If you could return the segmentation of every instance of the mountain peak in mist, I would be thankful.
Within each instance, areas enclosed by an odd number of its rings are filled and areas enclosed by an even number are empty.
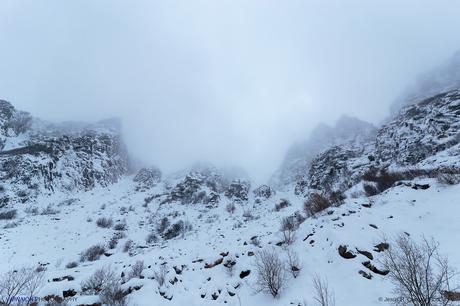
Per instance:
[[[391,108],[391,112],[394,114],[400,110],[402,106],[416,103],[422,100],[440,93],[450,91],[460,87],[460,48],[445,62],[434,69],[424,73],[419,76],[413,85],[408,88],[394,103]]]
[[[330,146],[348,142],[365,140],[373,136],[376,131],[376,127],[372,124],[352,116],[342,115],[336,122],[334,127],[321,122],[310,134],[308,138],[304,141],[293,144],[289,149],[281,166],[272,178],[270,183],[276,186],[289,184],[303,175],[306,171],[311,160],[320,152]]]

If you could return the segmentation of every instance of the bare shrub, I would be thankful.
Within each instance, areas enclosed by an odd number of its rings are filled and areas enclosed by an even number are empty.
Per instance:
[[[39,210],[38,207],[32,206],[27,207],[24,211],[25,213],[33,215],[37,215],[39,214]]]
[[[402,180],[408,180],[413,179],[417,177],[424,176],[431,176],[433,171],[434,170],[416,169],[411,169],[403,171],[389,171],[385,169],[377,169],[373,168],[366,172],[363,176],[363,180],[376,183],[375,184],[376,191],[380,193],[394,186],[395,183]]]
[[[283,238],[283,243],[286,245],[290,245],[295,241],[296,237],[296,235],[297,225],[293,216],[289,216],[291,217],[284,217],[281,222],[281,225],[280,230],[282,234]]]
[[[59,213],[60,211],[54,208],[50,205],[47,206],[47,207],[42,210],[40,214],[43,215],[54,215]]]
[[[115,272],[110,266],[105,266],[96,270],[93,275],[92,275],[81,283],[82,293],[90,295],[98,294],[108,288],[114,287],[118,285],[119,281]]]
[[[296,211],[293,216],[295,220],[296,224],[297,228],[298,227],[306,220],[306,216],[299,211]]]
[[[332,204],[326,196],[318,193],[311,193],[307,199],[304,203],[304,209],[308,215],[313,216],[314,216],[318,213],[330,207]]]
[[[317,302],[319,306],[335,306],[335,297],[333,292],[329,287],[328,283],[326,279],[322,279],[318,276],[313,277],[313,285],[315,292],[313,299]]]
[[[11,220],[16,218],[17,214],[17,210],[13,209],[12,210],[4,211],[5,212],[0,212],[0,220]]]
[[[156,243],[158,240],[158,238],[156,234],[152,232],[153,233],[149,233],[146,238],[146,243],[149,244]]]
[[[160,287],[164,285],[167,276],[168,270],[165,264],[164,264],[160,266],[159,270],[155,271],[154,272],[154,278],[158,283],[158,284]]]
[[[88,261],[94,261],[99,259],[101,255],[103,255],[105,252],[105,247],[102,245],[98,244],[90,247],[81,254],[80,259],[81,262]]]
[[[346,200],[346,195],[342,192],[338,190],[334,190],[336,191],[330,191],[328,195],[329,200],[332,205],[337,206],[338,206],[344,203],[345,198]]]
[[[100,217],[102,218],[97,219],[96,224],[99,227],[104,228],[108,228],[112,227],[113,223],[113,220],[110,218]]]
[[[285,208],[291,205],[289,201],[286,199],[280,199],[280,202],[276,204],[275,205],[274,209],[276,210],[274,211],[280,211],[280,210]]]
[[[127,292],[121,289],[120,281],[117,276],[114,270],[109,266],[105,266],[93,272],[95,273],[87,279],[81,283],[82,293],[90,295],[100,294],[99,295],[100,302],[104,305],[117,306],[128,306],[127,297]]]
[[[422,242],[416,242],[406,235],[401,233],[395,240],[387,251],[383,255],[382,263],[386,269],[390,271],[388,274],[394,285],[395,300],[397,304],[404,305],[410,304],[422,306],[443,305],[450,305],[444,293],[451,291],[450,282],[456,273],[449,267],[447,258],[442,256],[438,252],[439,243],[432,240],[427,240],[425,237]]]
[[[166,217],[165,217],[161,219],[159,224],[158,224],[156,229],[159,234],[161,234],[170,226],[170,222],[168,218]]]
[[[74,268],[78,266],[78,263],[76,261],[72,261],[72,262],[67,263],[65,267],[68,269],[70,269]]]
[[[236,207],[234,203],[233,202],[228,204],[227,203],[226,210],[227,212],[231,214],[232,214],[236,211]]]
[[[378,195],[380,192],[377,188],[374,183],[363,183],[363,189],[367,197]]]
[[[126,236],[124,232],[118,231],[119,232],[115,232],[113,236],[111,238],[108,243],[108,247],[109,249],[113,249],[117,247],[119,240],[125,238]]]
[[[261,251],[257,253],[255,261],[255,266],[257,273],[257,278],[256,282],[257,290],[261,292],[265,292],[270,294],[274,297],[277,297],[282,289],[285,285],[286,281],[286,268],[283,262],[276,251],[272,249],[261,250]]]
[[[460,184],[460,174],[458,173],[441,173],[437,178],[437,179],[440,184],[447,185],[453,185]]]
[[[12,305],[17,304],[17,297],[22,297],[24,298],[23,302],[26,302],[26,305],[30,305],[35,299],[36,295],[41,287],[44,283],[44,277],[43,272],[38,272],[34,269],[29,267],[25,267],[15,270],[11,270],[0,276],[0,305]]]
[[[132,248],[134,244],[133,240],[129,239],[125,242],[125,243],[123,247],[123,252],[129,252]]]
[[[141,278],[142,274],[143,271],[145,267],[144,265],[144,261],[140,260],[138,260],[132,267],[130,273],[130,278]]]
[[[302,269],[300,261],[298,255],[293,251],[289,250],[287,253],[287,257],[288,261],[289,271],[294,278],[297,278],[300,273],[301,269]]]
[[[254,220],[255,218],[251,210],[245,210],[242,215],[242,216],[246,222],[247,221]]]
[[[127,227],[126,221],[122,221],[124,222],[119,222],[114,225],[114,230],[119,231],[124,231],[128,228]]]
[[[99,297],[100,302],[104,305],[113,306],[128,306],[127,292],[121,289],[121,287],[119,283],[114,286],[105,288],[100,294]]]
[[[183,236],[184,234],[192,229],[192,225],[189,222],[180,220],[174,224],[166,230],[163,234],[163,238],[167,240],[172,239],[181,235]]]

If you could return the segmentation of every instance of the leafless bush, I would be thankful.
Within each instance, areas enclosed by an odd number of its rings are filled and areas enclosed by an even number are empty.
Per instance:
[[[363,183],[363,189],[366,195],[367,196],[369,197],[374,196],[379,194],[380,192],[376,186],[375,187],[375,183]]]
[[[105,252],[105,247],[102,245],[99,244],[97,245],[92,246],[86,250],[81,254],[80,259],[81,262],[88,261],[94,261],[99,259],[101,255],[103,255]]]
[[[190,231],[192,230],[192,226],[189,222],[181,220],[179,220],[179,221],[175,223],[166,230],[163,234],[163,238],[167,240],[172,239],[181,235],[184,236],[186,232]]]
[[[287,253],[287,257],[288,261],[289,271],[295,279],[296,278],[297,278],[300,273],[302,267],[298,256],[294,251],[289,250]]]
[[[146,238],[146,243],[150,244],[155,243],[158,241],[158,238],[156,234],[152,232],[153,233],[148,234]]]
[[[338,190],[333,190],[335,191],[331,191],[328,193],[328,197],[331,204],[335,206],[339,206],[339,205],[343,204],[346,197],[344,193]]]
[[[100,302],[104,305],[113,306],[127,306],[128,304],[127,293],[123,290],[121,289],[120,284],[116,284],[116,285],[112,287],[108,287],[100,293],[99,298]]]
[[[92,276],[85,280],[81,284],[82,292],[91,295],[98,294],[103,291],[109,288],[115,287],[120,283],[115,272],[110,266],[105,266],[96,270]]]
[[[281,222],[281,225],[280,230],[282,234],[283,238],[283,243],[286,245],[290,245],[295,241],[296,237],[296,235],[297,225],[293,216],[289,216],[291,217],[284,217]]]
[[[280,211],[280,210],[285,208],[291,205],[289,201],[286,199],[281,199],[279,203],[274,205],[276,206],[274,207],[275,211]]]
[[[385,169],[379,169],[373,168],[363,174],[363,180],[376,183],[374,184],[375,189],[371,190],[370,187],[367,187],[368,191],[365,192],[372,191],[372,194],[376,192],[380,193],[392,187],[396,182],[404,180],[410,180],[419,177],[427,176],[430,177],[434,175],[438,171],[431,169],[410,169],[399,171],[389,171]]]
[[[67,269],[71,269],[77,267],[78,265],[79,264],[75,261],[73,261],[68,263],[67,262],[66,267]]]
[[[167,276],[168,270],[165,264],[164,264],[160,266],[159,270],[155,271],[154,272],[154,278],[158,283],[158,284],[160,287],[164,285]]]
[[[453,290],[450,286],[450,282],[455,274],[449,266],[447,258],[442,256],[438,252],[439,243],[432,240],[427,240],[425,237],[422,242],[416,242],[406,235],[401,233],[395,240],[387,251],[383,255],[382,263],[386,269],[390,271],[388,274],[394,285],[395,300],[397,304],[402,305],[412,304],[421,306],[444,305],[449,305],[449,301],[444,293]]]
[[[125,238],[126,236],[127,235],[123,232],[120,231],[116,232],[115,232],[113,236],[111,238],[108,243],[108,248],[111,249],[115,249],[118,244],[119,240]]]
[[[251,210],[245,210],[243,213],[242,217],[243,217],[245,221],[249,221],[254,219],[254,216]]]
[[[311,216],[315,216],[318,213],[330,207],[332,204],[326,196],[318,193],[311,193],[307,199],[304,203],[304,209],[307,214]]]
[[[39,210],[38,207],[32,206],[27,207],[24,211],[25,213],[33,215],[37,215],[39,214]]]
[[[129,252],[132,248],[134,244],[133,240],[129,239],[125,242],[125,243],[123,247],[123,252]]]
[[[263,292],[270,293],[273,297],[277,297],[282,289],[285,285],[287,279],[286,276],[286,268],[283,262],[276,251],[273,249],[265,249],[257,253],[255,261],[255,265],[257,273],[257,278],[256,282],[257,290]]]
[[[158,233],[158,234],[162,234],[170,225],[170,222],[168,218],[166,217],[165,217],[161,219],[159,224],[158,224],[156,229]]]
[[[140,260],[138,260],[132,267],[130,273],[130,278],[141,278],[142,274],[143,271],[145,267],[144,265],[144,261]]]
[[[0,220],[11,220],[16,218],[17,214],[17,210],[13,209],[14,210],[3,211],[5,212],[0,212]]]
[[[313,285],[315,292],[313,299],[317,302],[319,306],[335,306],[335,297],[333,292],[329,287],[328,283],[326,279],[322,279],[318,276],[313,277]]]
[[[440,184],[447,185],[453,185],[460,184],[460,174],[458,173],[441,173],[438,177],[437,179]]]
[[[34,268],[24,267],[17,270],[11,270],[0,276],[0,305],[13,305],[18,303],[17,297],[22,297],[25,299],[21,302],[26,302],[26,305],[29,305],[33,302],[36,295],[39,290],[44,283],[44,279],[43,272],[38,272]]]
[[[124,222],[119,222],[114,225],[114,230],[119,231],[124,231],[128,228],[127,227],[126,221],[122,221]]]
[[[54,215],[59,213],[60,211],[54,208],[50,205],[47,206],[47,207],[42,210],[40,214],[43,215]]]
[[[113,223],[113,220],[110,218],[100,217],[102,218],[97,219],[96,224],[99,227],[104,228],[108,228],[112,227]]]
[[[236,208],[235,204],[233,203],[229,203],[228,205],[227,203],[226,210],[227,212],[231,214],[233,214],[235,212]]]

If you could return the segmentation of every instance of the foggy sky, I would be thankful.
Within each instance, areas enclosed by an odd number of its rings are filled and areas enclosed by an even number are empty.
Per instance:
[[[11,101],[15,106],[43,119],[55,121],[72,120],[96,120],[117,115],[123,120],[125,138],[132,154],[167,171],[177,170],[197,160],[207,160],[220,165],[238,165],[246,169],[252,177],[260,181],[269,177],[277,168],[290,144],[307,137],[311,129],[321,121],[332,123],[343,113],[376,123],[388,117],[390,104],[420,73],[431,69],[451,56],[460,46],[460,1],[428,1],[323,1],[234,1],[176,1],[54,0],[41,1],[1,0],[0,5],[0,98]]]

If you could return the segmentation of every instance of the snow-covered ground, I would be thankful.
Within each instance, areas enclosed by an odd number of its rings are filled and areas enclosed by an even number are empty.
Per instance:
[[[299,256],[302,266],[299,278],[290,277],[280,296],[275,299],[265,293],[256,293],[255,282],[254,255],[260,248],[273,247],[285,258],[286,248],[275,245],[281,241],[280,222],[282,218],[302,209],[303,201],[291,192],[279,192],[273,197],[258,204],[251,199],[245,204],[237,204],[234,214],[227,212],[225,200],[212,209],[203,205],[159,204],[155,200],[145,206],[145,198],[156,192],[155,187],[145,192],[136,192],[132,177],[125,177],[122,181],[111,186],[68,196],[62,193],[37,198],[36,204],[39,214],[32,213],[29,204],[18,207],[18,217],[11,221],[0,220],[0,231],[0,272],[27,265],[45,265],[47,281],[38,296],[53,294],[62,295],[62,291],[72,289],[81,292],[81,282],[89,277],[97,268],[109,266],[120,274],[128,275],[132,265],[141,259],[145,266],[142,279],[134,278],[124,283],[123,288],[137,288],[129,296],[130,305],[214,305],[218,304],[254,306],[271,305],[314,305],[312,279],[316,275],[326,278],[335,295],[336,305],[386,305],[384,299],[392,296],[392,285],[388,278],[369,271],[362,264],[367,258],[361,255],[351,259],[342,259],[337,250],[340,245],[347,245],[350,250],[358,249],[372,252],[374,265],[379,266],[379,253],[374,251],[375,245],[404,231],[418,240],[423,234],[440,242],[440,252],[449,256],[452,267],[460,268],[460,249],[457,242],[460,231],[460,186],[442,186],[434,180],[414,181],[410,183],[428,183],[430,188],[423,190],[402,185],[394,187],[375,197],[348,197],[342,206],[331,208],[315,218],[308,218],[296,232],[296,242],[288,248]],[[107,244],[116,231],[112,228],[99,228],[95,221],[101,217],[112,218],[115,224],[126,220],[126,238],[121,239],[115,249],[108,249],[106,254],[94,262],[79,262],[80,253],[95,244]],[[155,231],[160,219],[166,216],[173,222],[179,220],[191,222],[192,230],[171,240],[159,239],[157,243],[146,244],[147,235]],[[205,263],[212,263],[223,257],[236,259],[233,275],[221,264],[205,269]],[[161,288],[152,277],[163,263],[168,268],[167,281]],[[70,305],[97,303],[97,297],[77,294],[75,299],[69,301]],[[273,209],[282,197],[288,199],[291,205],[279,211]],[[41,216],[40,212],[50,204],[60,212]],[[125,243],[130,238],[134,243],[130,251],[124,252]],[[64,266],[73,260],[80,263],[77,267],[68,269]],[[369,280],[359,274],[360,269],[374,276]],[[52,281],[67,275],[73,276],[74,280]],[[251,271],[247,277],[240,279],[241,271]],[[255,235],[261,244],[251,242]]]

